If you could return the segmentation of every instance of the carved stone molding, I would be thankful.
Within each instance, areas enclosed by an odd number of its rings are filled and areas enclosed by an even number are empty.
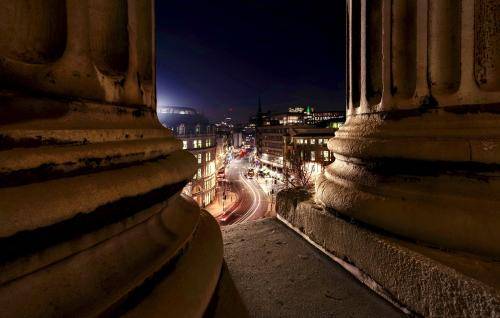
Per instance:
[[[346,123],[329,142],[329,147],[335,154],[336,161],[328,167],[318,181],[316,198],[328,208],[399,236],[438,247],[465,251],[500,258],[500,90],[495,84],[500,71],[497,64],[500,54],[497,48],[498,22],[491,17],[499,14],[500,7],[495,1],[481,0],[441,1],[381,1],[348,0],[348,12],[348,115]]]

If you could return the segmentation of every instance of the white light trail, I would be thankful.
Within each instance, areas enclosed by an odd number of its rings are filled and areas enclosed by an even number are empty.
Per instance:
[[[249,187],[252,192],[253,201],[252,205],[247,213],[244,214],[240,219],[238,223],[240,223],[244,221],[249,219],[255,212],[257,212],[262,204],[261,192],[253,186],[253,184],[246,180],[245,179],[242,172],[240,172],[240,176],[247,187]]]
[[[252,199],[252,204],[248,211],[236,222],[234,223],[241,223],[251,217],[255,211],[255,207],[254,207],[257,201],[258,196],[256,195],[255,191],[248,182],[245,178],[242,172],[239,173],[241,179],[246,186],[246,187],[250,188],[253,200]]]

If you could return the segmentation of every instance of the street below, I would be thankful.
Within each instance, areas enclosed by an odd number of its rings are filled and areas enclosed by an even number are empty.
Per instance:
[[[225,225],[241,223],[248,221],[255,220],[265,217],[269,204],[268,197],[264,192],[256,180],[257,176],[250,178],[247,177],[246,173],[251,166],[247,157],[234,159],[226,166],[225,176],[227,181],[226,186],[226,191],[230,191],[236,194],[237,198],[236,202],[232,205],[217,218],[221,225]]]

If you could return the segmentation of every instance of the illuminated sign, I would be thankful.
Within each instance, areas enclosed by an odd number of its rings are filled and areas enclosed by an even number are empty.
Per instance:
[[[288,109],[288,112],[293,113],[303,113],[305,109],[303,108],[305,107],[292,107]]]

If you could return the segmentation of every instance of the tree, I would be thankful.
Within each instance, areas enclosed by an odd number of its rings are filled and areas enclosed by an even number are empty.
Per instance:
[[[312,171],[308,170],[306,163],[308,162],[304,159],[304,155],[298,151],[288,150],[285,156],[284,164],[285,166],[285,184],[287,188],[297,188],[310,189],[313,184]]]

